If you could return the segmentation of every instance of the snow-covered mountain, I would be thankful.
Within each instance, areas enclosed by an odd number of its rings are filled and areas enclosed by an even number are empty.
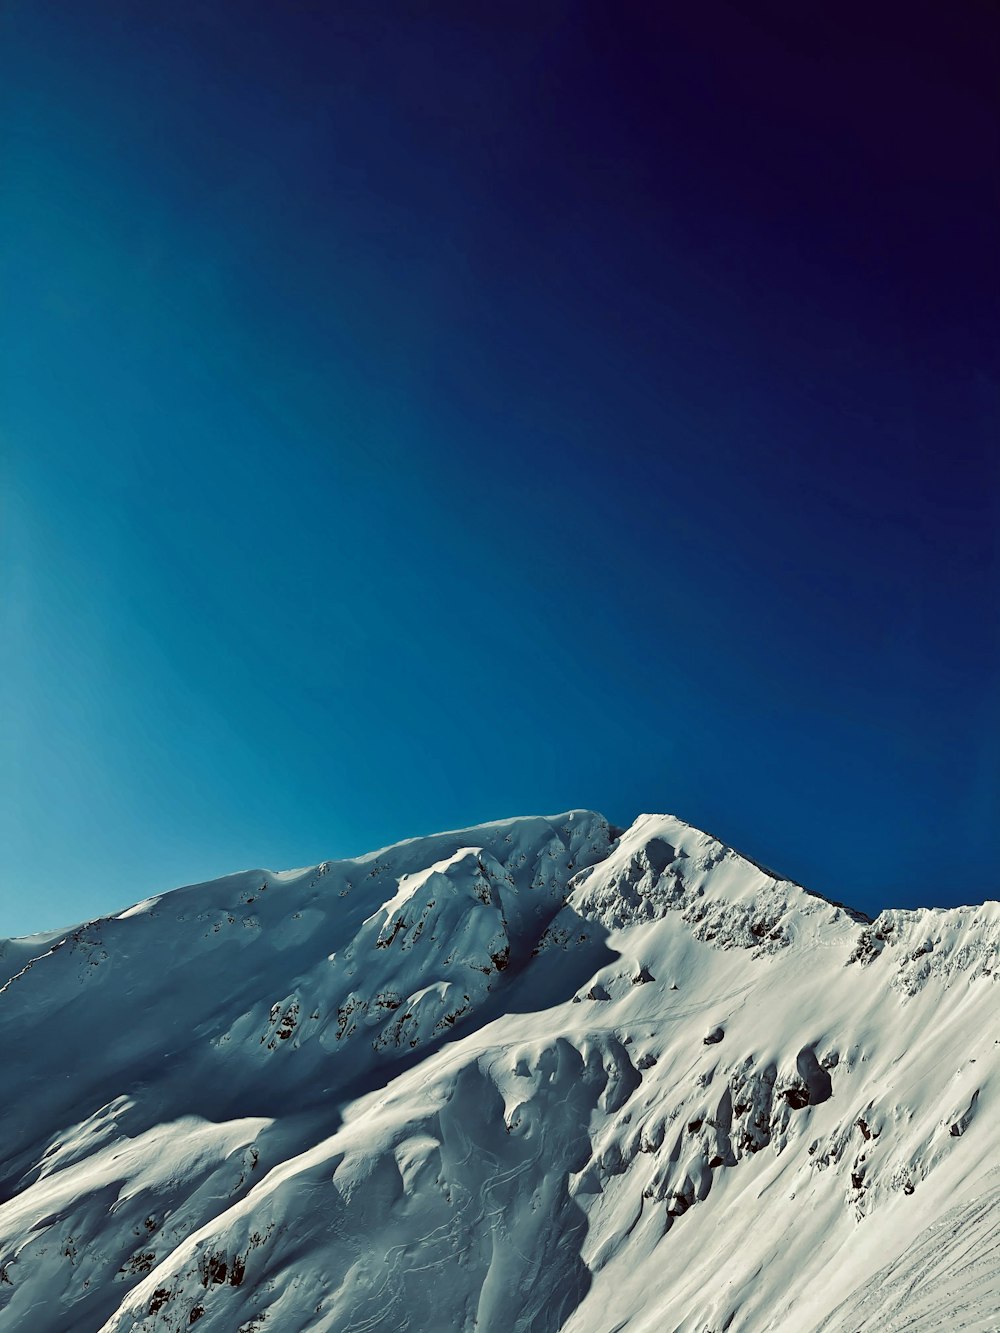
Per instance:
[[[286,873],[255,871],[176,891],[64,933],[0,943],[0,1031],[5,1093],[0,1106],[0,1329],[5,1333],[174,1333],[198,1323],[200,1333],[514,1333],[616,1333],[1000,1329],[1000,903],[947,911],[886,912],[873,922],[777,876],[672,816],[644,816],[623,832],[592,812],[517,819],[403,843],[367,856]]]

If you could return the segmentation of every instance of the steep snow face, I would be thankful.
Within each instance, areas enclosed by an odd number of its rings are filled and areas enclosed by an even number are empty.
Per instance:
[[[672,816],[643,816],[623,834],[589,811],[421,838],[360,858],[282,874],[257,871],[178,891],[61,935],[0,944],[0,1028],[12,1092],[0,1109],[0,1328],[38,1333],[200,1329],[244,1333],[451,1330],[607,1333],[611,1330],[869,1330],[1000,1327],[997,1092],[1000,1073],[999,904],[950,911],[888,912],[872,922],[775,875]]]

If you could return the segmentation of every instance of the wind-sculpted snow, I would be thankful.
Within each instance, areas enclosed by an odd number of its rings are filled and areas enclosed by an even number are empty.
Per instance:
[[[283,874],[255,871],[168,894],[63,934],[0,944],[0,1030],[11,1092],[0,1107],[0,1329],[38,1333],[157,1333],[197,1326],[206,1333],[358,1333],[698,1331],[1000,1328],[996,1263],[997,1078],[1000,1071],[999,906],[882,914],[874,923],[780,878],[677,819],[645,815],[624,833],[579,810],[414,840],[368,856]]]

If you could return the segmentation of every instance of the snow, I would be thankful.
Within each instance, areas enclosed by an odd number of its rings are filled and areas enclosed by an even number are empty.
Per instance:
[[[0,943],[0,1033],[11,1092],[0,1107],[0,1328],[29,1333],[150,1333],[198,1326],[207,1333],[387,1333],[395,1329],[551,1333],[887,1330],[1000,1329],[999,905],[884,913],[873,922],[776,875],[675,817],[646,815],[622,832],[593,812],[575,811],[451,832],[292,872],[250,871],[154,897],[122,914],[59,933]]]

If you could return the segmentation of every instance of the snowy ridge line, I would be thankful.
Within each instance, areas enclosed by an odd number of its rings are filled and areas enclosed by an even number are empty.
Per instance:
[[[1000,1323],[995,1267],[1000,1065],[1000,905],[881,913],[874,921],[780,877],[676,817],[645,815],[624,830],[580,809],[412,839],[359,857],[288,872],[249,871],[168,893],[71,931],[21,967],[0,993],[0,1034],[16,1094],[0,1104],[0,1325],[6,1333],[273,1333],[441,1333],[609,1333],[920,1330],[954,1312],[954,1326],[994,1333]]]
[[[65,944],[68,937],[64,936],[47,950],[28,959],[18,972],[14,973],[0,988],[0,996],[15,982],[27,974],[31,967],[56,951]]]
[[[309,877],[315,882],[333,870],[378,862],[381,858],[429,843],[454,838],[466,838],[475,833],[516,826],[523,821],[516,816],[507,819],[438,834],[411,837],[353,857],[323,861],[315,865],[291,870],[276,871],[261,867],[235,872],[214,881],[202,881],[183,885],[146,898],[120,912],[107,914],[63,931],[49,932],[47,938],[58,939],[58,943],[28,961],[21,970],[51,953],[65,941],[71,932],[153,909],[173,894],[187,894],[237,881],[262,877],[276,885],[284,881],[293,882]],[[1000,899],[986,898],[949,908],[929,906],[910,908],[885,908],[875,918],[846,902],[812,889],[789,877],[781,874],[749,854],[726,843],[716,835],[705,830],[695,830],[708,840],[758,870],[776,886],[787,885],[801,893],[840,909],[860,923],[871,925],[882,917],[911,919],[929,914],[967,913],[998,903]],[[637,817],[631,829],[647,820],[664,819],[681,825],[681,819],[672,815],[661,816],[644,814]],[[631,830],[607,824],[612,837],[608,853],[614,850],[618,839]],[[30,940],[31,936],[0,937],[0,959],[3,945]],[[578,810],[567,814],[597,817],[593,812]],[[536,817],[554,821],[566,816]]]

